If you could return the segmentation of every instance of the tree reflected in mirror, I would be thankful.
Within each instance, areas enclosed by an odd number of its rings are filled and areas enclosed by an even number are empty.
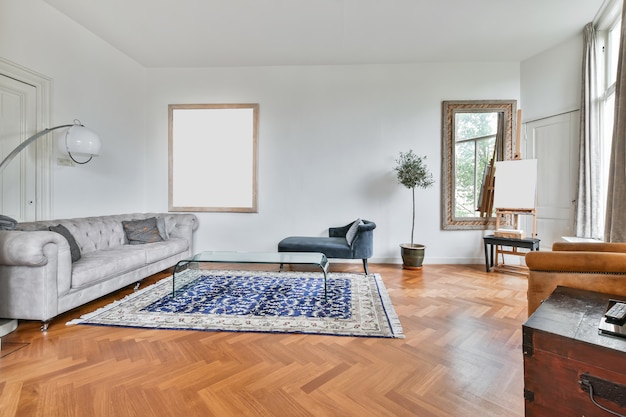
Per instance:
[[[497,112],[490,112],[486,113],[455,113],[455,217],[475,217],[479,201],[479,197],[483,184],[485,168],[490,161],[495,146],[497,130]]]

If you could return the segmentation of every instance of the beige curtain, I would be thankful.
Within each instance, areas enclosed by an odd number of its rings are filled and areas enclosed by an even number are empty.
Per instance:
[[[605,235],[605,240],[611,242],[626,242],[626,40],[624,35],[626,22],[626,7],[622,7],[622,14],[620,45],[615,98],[615,113],[612,146],[609,174]]]
[[[579,237],[599,239],[603,237],[599,225],[602,214],[600,208],[601,189],[600,144],[600,113],[597,82],[596,32],[593,24],[589,22],[584,29],[584,43],[582,77],[582,90],[580,120],[579,172],[575,224],[575,235]]]

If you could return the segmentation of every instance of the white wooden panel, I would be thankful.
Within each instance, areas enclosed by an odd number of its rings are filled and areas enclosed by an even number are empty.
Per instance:
[[[576,111],[526,123],[525,129],[527,144],[527,154],[529,158],[536,158],[538,162],[537,201],[537,236],[541,241],[541,249],[550,249],[553,242],[558,241],[561,237],[573,234],[575,200],[577,179],[578,139],[578,128],[579,112]]]
[[[8,77],[0,75],[0,160],[2,160],[22,142],[35,133],[36,117],[36,88]],[[31,145],[25,149],[7,165],[0,177],[0,213],[14,218],[20,221],[35,220],[36,214],[36,147]]]

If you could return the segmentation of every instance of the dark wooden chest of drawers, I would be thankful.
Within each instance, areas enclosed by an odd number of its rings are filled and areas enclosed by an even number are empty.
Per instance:
[[[525,387],[524,391],[526,416],[601,416],[612,416],[609,412],[603,410],[592,402],[589,390],[593,391],[594,400],[602,406],[626,416],[626,338],[599,333],[598,327],[611,299],[619,299],[621,297],[562,287],[558,287],[555,291],[536,311],[523,326],[524,372]]]

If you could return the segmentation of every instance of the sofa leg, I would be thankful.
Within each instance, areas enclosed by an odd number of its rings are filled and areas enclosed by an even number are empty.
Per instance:
[[[366,275],[369,275],[368,267],[368,263],[367,259],[363,259],[363,263],[364,269]]]
[[[47,332],[50,323],[49,319],[48,321],[43,321],[41,326],[40,328],[41,332]]]

